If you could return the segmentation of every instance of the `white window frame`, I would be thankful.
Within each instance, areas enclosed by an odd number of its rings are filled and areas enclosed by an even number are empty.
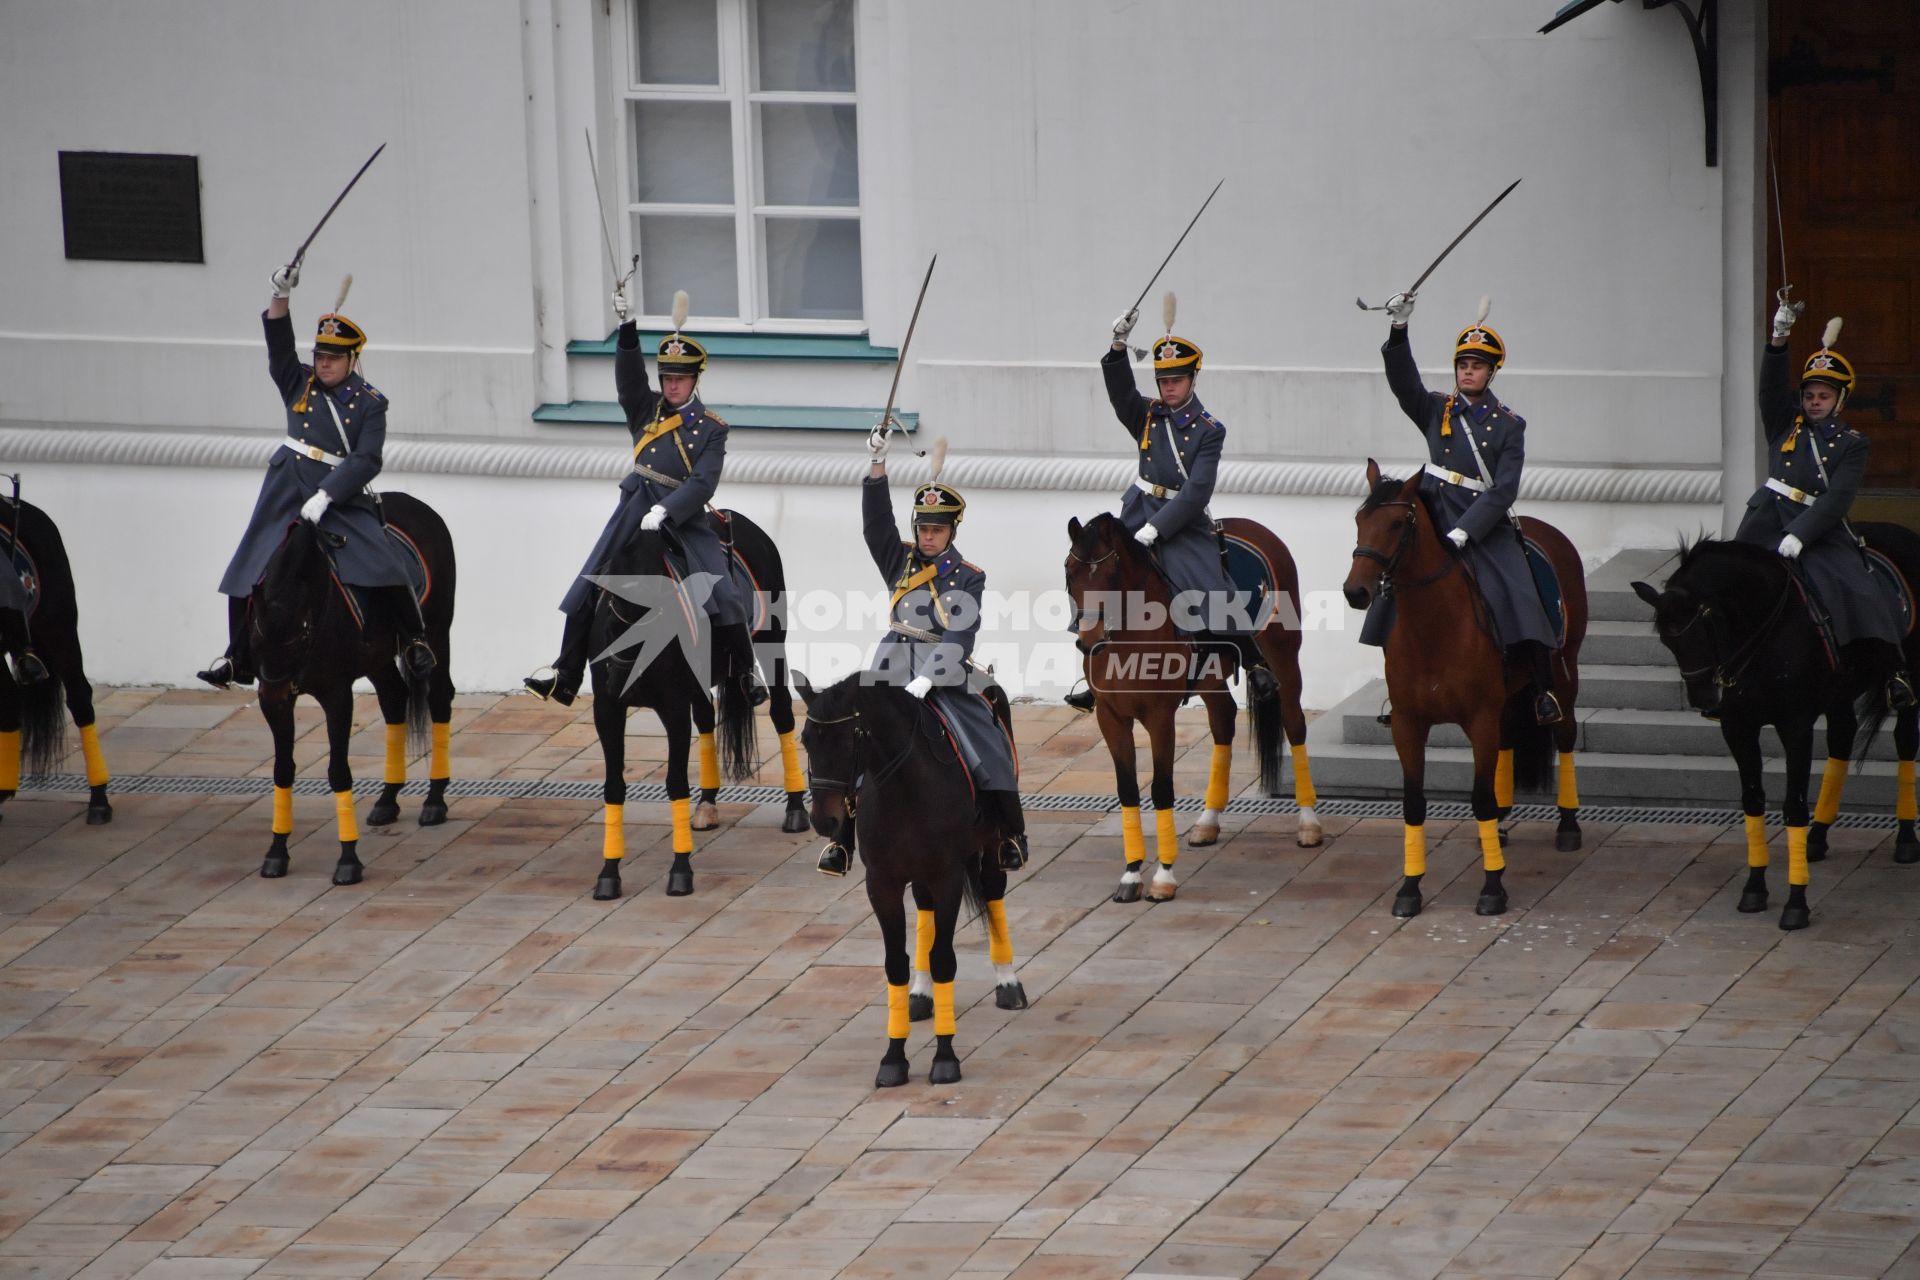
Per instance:
[[[620,260],[625,265],[638,250],[635,223],[640,214],[716,214],[732,211],[736,254],[737,314],[701,317],[700,328],[713,333],[860,334],[868,332],[864,294],[866,238],[864,225],[861,233],[862,317],[843,320],[770,317],[766,274],[765,225],[771,219],[799,217],[861,221],[867,187],[864,173],[860,175],[861,202],[853,205],[805,206],[764,204],[757,107],[784,104],[853,106],[859,119],[858,80],[854,92],[761,91],[751,88],[757,81],[757,45],[752,28],[755,8],[754,0],[715,0],[719,86],[642,85],[638,80],[630,0],[615,0],[611,7],[612,69],[615,91],[613,128],[617,166]],[[734,201],[731,207],[714,204],[638,203],[629,199],[636,189],[632,167],[631,129],[632,103],[640,101],[729,104]],[[672,322],[669,315],[642,312],[637,318],[643,328],[665,328]],[[646,295],[637,270],[632,295],[637,305]],[[859,65],[857,6],[856,0],[855,65]]]

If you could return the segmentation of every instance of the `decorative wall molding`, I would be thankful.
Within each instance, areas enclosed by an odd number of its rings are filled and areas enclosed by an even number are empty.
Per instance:
[[[0,469],[29,464],[255,469],[264,465],[278,438],[253,434],[42,426],[0,426]],[[513,478],[615,480],[626,472],[625,450],[604,444],[391,439],[385,449],[385,469],[393,472]],[[1718,470],[1683,468],[1645,469],[1535,465],[1526,468],[1523,496],[1530,500],[1659,504],[1711,504],[1720,502],[1722,476]],[[962,455],[950,456],[943,476],[962,488],[1041,491],[1120,491],[1136,474],[1129,458]],[[1268,460],[1222,462],[1216,492],[1292,496],[1360,496],[1363,488],[1359,461]],[[866,473],[865,456],[823,451],[739,451],[728,457],[726,479],[737,483],[818,486],[851,485]],[[891,462],[894,477],[909,483],[926,477],[926,464],[902,449]],[[1391,473],[1410,474],[1416,463],[1399,459],[1382,465]]]

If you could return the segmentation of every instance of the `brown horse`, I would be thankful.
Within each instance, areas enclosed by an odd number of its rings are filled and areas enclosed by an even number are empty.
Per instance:
[[[1189,845],[1206,846],[1218,840],[1220,811],[1227,805],[1236,707],[1227,683],[1238,663],[1234,655],[1206,649],[1176,628],[1171,609],[1173,591],[1153,560],[1112,513],[1103,513],[1084,525],[1074,518],[1067,529],[1073,544],[1066,561],[1066,584],[1075,606],[1076,643],[1085,656],[1084,672],[1095,695],[1095,717],[1113,760],[1122,812],[1125,869],[1112,900],[1131,903],[1141,898],[1144,845],[1133,725],[1144,724],[1150,741],[1158,868],[1145,893],[1155,902],[1174,898],[1178,886],[1173,870],[1179,849],[1174,817],[1175,712],[1190,694],[1200,696],[1207,710],[1213,746],[1204,810],[1189,833]],[[1248,519],[1224,520],[1223,532],[1266,561],[1272,610],[1255,640],[1273,679],[1249,679],[1249,712],[1257,747],[1263,792],[1275,795],[1279,786],[1279,736],[1283,726],[1291,748],[1299,816],[1295,840],[1302,847],[1317,846],[1322,838],[1306,750],[1306,722],[1301,703],[1298,573],[1287,547],[1271,531]]]
[[[1587,619],[1584,577],[1578,553],[1558,529],[1531,517],[1520,518],[1523,535],[1545,552],[1559,579],[1565,613],[1564,643],[1554,667],[1554,690],[1564,714],[1550,732],[1533,721],[1526,669],[1506,663],[1464,559],[1447,546],[1418,492],[1419,474],[1404,481],[1382,476],[1375,461],[1367,460],[1368,497],[1356,513],[1357,541],[1344,591],[1349,604],[1364,610],[1380,595],[1391,594],[1398,612],[1385,646],[1385,672],[1392,709],[1391,730],[1403,773],[1404,878],[1393,905],[1394,916],[1413,917],[1422,909],[1420,882],[1426,867],[1424,761],[1428,733],[1434,724],[1460,724],[1471,741],[1474,771],[1471,802],[1478,828],[1485,878],[1475,909],[1480,916],[1505,913],[1508,899],[1502,883],[1505,864],[1499,820],[1511,806],[1516,777],[1523,790],[1543,789],[1551,750],[1559,750],[1557,849],[1568,852],[1581,847],[1575,769],[1577,661]]]

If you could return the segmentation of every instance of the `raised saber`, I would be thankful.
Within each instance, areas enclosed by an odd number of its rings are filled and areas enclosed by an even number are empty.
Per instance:
[[[1776,299],[1782,305],[1790,305],[1791,285],[1788,274],[1784,227],[1773,138],[1770,130],[1768,141],[1768,160],[1778,244],[1780,253],[1782,286],[1776,291]]]
[[[1136,311],[1157,282],[1165,268],[1193,228],[1202,216],[1224,182],[1224,177],[1215,186],[1181,234],[1128,311],[1129,316]]]
[[[902,344],[897,355],[895,367],[880,427],[889,434],[899,427],[893,416],[896,397],[906,358],[937,260],[937,252],[930,261],[916,300]],[[925,457],[925,449],[914,449],[915,456]]]
[[[305,253],[336,210],[367,170],[384,150],[387,144],[383,142],[374,151],[353,176],[328,208],[314,228],[299,247],[288,265],[290,269],[297,269],[303,261]]]
[[[590,130],[582,129],[588,155],[590,174],[596,194],[596,207],[598,211],[603,234],[603,241],[609,261],[610,271],[615,279],[617,289],[625,286],[637,270],[638,254],[634,254],[629,271],[623,276],[619,271],[610,233],[610,227],[606,219],[604,198],[597,177],[597,168]]]
[[[1448,245],[1403,294],[1414,295],[1424,282],[1462,241],[1520,184],[1521,179],[1516,179],[1477,215]],[[1379,311],[1385,309],[1385,305],[1370,306],[1356,296],[1356,306],[1365,311]]]

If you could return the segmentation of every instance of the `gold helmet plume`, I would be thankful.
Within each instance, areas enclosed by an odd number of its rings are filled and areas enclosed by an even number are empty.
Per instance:
[[[1184,375],[1197,375],[1201,367],[1203,355],[1197,345],[1175,335],[1173,329],[1177,308],[1177,296],[1170,290],[1164,295],[1162,312],[1165,336],[1156,343],[1154,350],[1155,378]]]
[[[964,515],[966,504],[964,498],[951,486],[940,482],[947,454],[948,444],[944,435],[935,439],[930,447],[930,481],[916,489],[913,521],[914,525],[930,524],[957,527]]]
[[[702,344],[681,332],[688,314],[690,302],[688,292],[679,289],[674,295],[672,307],[673,331],[664,337],[659,344],[656,360],[662,374],[682,374],[698,378],[707,366],[708,353]]]

